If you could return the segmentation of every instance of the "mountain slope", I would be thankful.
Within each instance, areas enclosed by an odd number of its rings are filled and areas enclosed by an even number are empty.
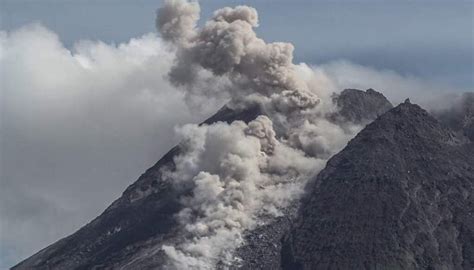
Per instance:
[[[151,256],[155,251],[153,246],[173,234],[173,230],[177,227],[177,223],[173,215],[180,210],[181,206],[178,199],[180,195],[174,190],[170,184],[161,178],[161,170],[166,167],[174,167],[173,157],[177,155],[180,150],[178,145],[172,149],[152,167],[139,177],[137,181],[126,189],[121,197],[117,200],[98,217],[75,233],[46,248],[12,268],[15,269],[90,269],[95,267],[112,268],[129,264],[130,268],[140,267],[141,260],[137,257],[149,253],[149,257],[146,261],[146,267],[155,267],[163,264],[163,255],[158,254]],[[204,123],[210,123],[220,121],[231,122],[237,120],[249,121],[254,119],[263,112],[257,107],[252,107],[244,111],[232,110],[225,106]]]
[[[462,144],[436,120],[419,107],[406,102],[391,110],[370,124],[353,139],[345,149],[331,159],[309,189],[294,227],[284,243],[282,262],[285,269],[472,269],[474,265],[474,155],[474,144]]]

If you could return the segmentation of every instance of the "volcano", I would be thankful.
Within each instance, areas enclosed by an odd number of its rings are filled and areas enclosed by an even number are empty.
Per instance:
[[[244,242],[234,253],[237,259],[231,266],[218,262],[214,268],[235,269],[472,269],[474,265],[474,168],[474,144],[431,116],[420,107],[407,101],[394,108],[383,95],[371,89],[364,91],[349,88],[333,98],[339,109],[332,117],[333,121],[347,121],[368,124],[343,150],[331,158],[324,169],[306,185],[303,198],[293,203],[280,215],[244,233]],[[179,190],[163,176],[163,168],[174,169],[174,159],[182,150],[178,144],[150,168],[98,217],[73,234],[53,244],[17,265],[12,269],[165,269],[167,258],[161,247],[163,243],[180,242],[182,238],[176,216],[182,208],[180,197],[191,190]],[[241,110],[225,106],[202,124],[221,122],[231,123],[238,120],[249,122],[266,112],[258,105]]]
[[[283,254],[283,269],[472,269],[474,265],[474,155],[473,143],[460,140],[419,106],[406,102],[389,111],[370,124],[353,139],[343,151],[333,157],[308,190],[297,219],[285,242],[285,250]]]

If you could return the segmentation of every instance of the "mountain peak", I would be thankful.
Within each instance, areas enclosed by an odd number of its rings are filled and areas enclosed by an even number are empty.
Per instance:
[[[349,121],[360,124],[366,124],[370,122],[393,107],[391,103],[386,98],[384,95],[370,88],[365,91],[354,89],[345,89],[338,95],[334,97],[334,101],[339,108],[338,118],[342,118],[343,121]]]
[[[326,167],[308,188],[308,193],[302,204],[298,219],[284,244],[282,254],[283,268],[288,269],[461,269],[471,269],[474,265],[474,257],[466,250],[472,250],[474,241],[474,222],[472,218],[474,183],[473,171],[474,158],[471,153],[474,149],[473,144],[461,145],[455,143],[450,132],[418,105],[409,103],[402,103],[381,116],[363,130],[349,143],[345,149],[330,159]]]
[[[452,144],[456,144],[461,143],[461,140],[455,136],[453,132],[445,127],[425,110],[418,105],[406,102],[403,102],[378,118],[364,129],[355,139],[366,136],[370,136],[365,140],[370,140],[372,136],[384,136],[393,139],[395,143],[407,144],[414,145],[418,143],[424,144],[425,142],[430,142],[434,141]]]

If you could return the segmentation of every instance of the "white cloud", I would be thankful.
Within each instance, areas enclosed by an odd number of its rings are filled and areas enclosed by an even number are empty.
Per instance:
[[[340,60],[313,67],[316,71],[321,72],[328,77],[337,89],[353,88],[360,89],[365,89],[372,88],[383,93],[392,103],[397,104],[409,97],[413,103],[418,103],[428,109],[435,109],[432,102],[447,93],[455,93],[457,89],[450,86],[432,82],[408,75],[402,75],[390,70],[379,70],[369,67],[363,66],[346,61]]]
[[[13,32],[0,32],[1,120],[1,177],[2,185],[0,199],[1,228],[0,239],[2,253],[0,259],[10,264],[31,254],[75,230],[96,216],[149,166],[177,142],[172,133],[175,124],[199,121],[206,116],[206,112],[190,112],[183,101],[182,94],[169,85],[163,77],[169,71],[173,57],[156,35],[148,34],[123,44],[114,45],[91,41],[79,41],[71,51],[64,47],[57,35],[39,24],[25,26]],[[213,106],[207,106],[208,111],[214,111]]]

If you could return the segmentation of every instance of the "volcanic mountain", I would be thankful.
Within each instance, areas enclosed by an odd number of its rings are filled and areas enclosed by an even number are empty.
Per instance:
[[[286,239],[282,259],[283,269],[473,269],[474,265],[474,149],[472,142],[464,142],[454,137],[452,132],[444,127],[419,106],[405,102],[381,116],[357,135],[343,151],[333,157],[312,184],[303,203],[298,218]]]
[[[406,102],[394,108],[381,94],[371,89],[364,91],[350,89],[334,97],[334,101],[339,107],[339,112],[332,116],[333,121],[351,121],[355,123],[370,123],[342,151],[329,160],[325,169],[307,185],[305,197],[294,204],[281,216],[266,224],[244,233],[245,242],[235,253],[241,260],[230,268],[243,269],[472,269],[474,262],[474,202],[473,198],[474,170],[473,143],[457,137],[420,107]],[[174,168],[174,157],[182,151],[178,145],[150,168],[98,217],[75,233],[53,244],[17,265],[12,269],[162,269],[167,257],[161,249],[162,242],[180,241],[179,225],[175,217],[182,207],[179,200],[182,194],[162,176],[163,168]],[[225,107],[203,123],[243,121],[248,122],[265,113],[258,105],[244,110],[236,110]],[[225,268],[218,263],[217,268]]]

